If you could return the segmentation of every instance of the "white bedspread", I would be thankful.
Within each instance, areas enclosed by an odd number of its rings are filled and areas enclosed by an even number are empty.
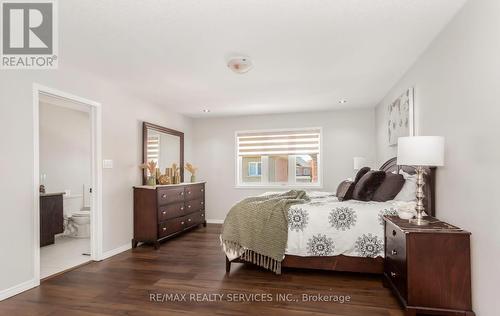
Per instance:
[[[331,256],[342,255],[358,257],[371,257],[384,256],[384,230],[383,215],[397,215],[397,209],[394,202],[365,202],[353,200],[340,202],[335,196],[324,196],[312,197],[310,202],[306,204],[293,205],[289,210],[288,219],[289,223],[288,238],[286,254],[301,256]]]
[[[286,254],[300,256],[330,256],[343,255],[357,257],[371,257],[384,256],[384,215],[398,215],[398,209],[415,209],[415,202],[398,202],[394,201],[382,202],[365,202],[353,200],[341,202],[331,193],[325,192],[308,192],[311,202],[304,204],[299,204],[291,206],[288,213],[288,237]],[[240,257],[241,253],[236,253],[223,249],[230,260]],[[261,195],[267,195],[274,192],[267,192]]]

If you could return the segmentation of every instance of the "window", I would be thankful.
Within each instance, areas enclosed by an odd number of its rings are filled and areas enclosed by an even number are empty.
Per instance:
[[[273,131],[248,131],[236,133],[237,159],[237,186],[248,186],[278,187],[285,186],[296,186],[300,187],[311,186],[320,187],[320,158],[321,128],[310,128],[306,129],[296,129]]]
[[[248,162],[248,176],[251,177],[260,177],[261,175],[261,167],[262,163],[260,162],[256,162],[250,161],[252,162]]]

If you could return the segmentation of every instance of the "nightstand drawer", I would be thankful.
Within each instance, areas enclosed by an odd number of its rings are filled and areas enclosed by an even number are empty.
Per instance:
[[[406,273],[400,270],[396,267],[388,262],[386,262],[384,268],[384,272],[386,276],[386,278],[390,280],[396,288],[399,293],[406,302],[407,302],[408,299],[407,294],[407,278]]]
[[[407,260],[406,249],[406,234],[398,228],[391,223],[387,221],[385,236],[386,236],[385,255],[386,261],[394,266],[399,270],[406,273],[406,264]]]

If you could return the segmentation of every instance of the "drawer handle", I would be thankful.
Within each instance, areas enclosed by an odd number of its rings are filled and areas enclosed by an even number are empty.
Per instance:
[[[191,218],[188,218],[188,222],[191,222]]]
[[[201,205],[205,204],[203,203],[205,202],[201,201]]]
[[[394,278],[397,276],[397,273],[393,272],[390,272],[391,277]]]
[[[397,255],[397,252],[394,248],[391,252],[392,255]]]
[[[163,231],[167,231],[165,230],[168,228],[164,227],[162,229]]]
[[[191,208],[191,205],[188,205],[188,208]]]
[[[181,225],[184,225],[186,223],[183,221],[182,220]]]
[[[184,192],[180,192],[180,195],[183,196],[184,194]]]
[[[162,214],[165,215],[166,215],[166,211],[163,211]]]
[[[167,195],[166,194],[162,194],[162,198],[165,198],[163,199],[167,198]]]
[[[201,192],[204,192],[204,189],[201,189]]]
[[[185,209],[184,208],[182,205],[180,208],[181,211]]]
[[[188,191],[188,194],[191,194],[191,191]]]
[[[201,217],[204,217],[204,214],[201,214]]]
[[[394,229],[392,232],[393,237],[394,236],[396,236],[396,231]]]

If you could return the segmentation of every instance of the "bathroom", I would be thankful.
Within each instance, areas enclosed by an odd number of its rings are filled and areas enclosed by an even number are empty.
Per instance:
[[[90,237],[91,227],[90,223],[91,217],[92,194],[91,179],[91,128],[90,111],[87,105],[48,95],[40,95],[39,110],[39,117],[40,209],[40,276],[42,280],[90,261],[91,246]]]

